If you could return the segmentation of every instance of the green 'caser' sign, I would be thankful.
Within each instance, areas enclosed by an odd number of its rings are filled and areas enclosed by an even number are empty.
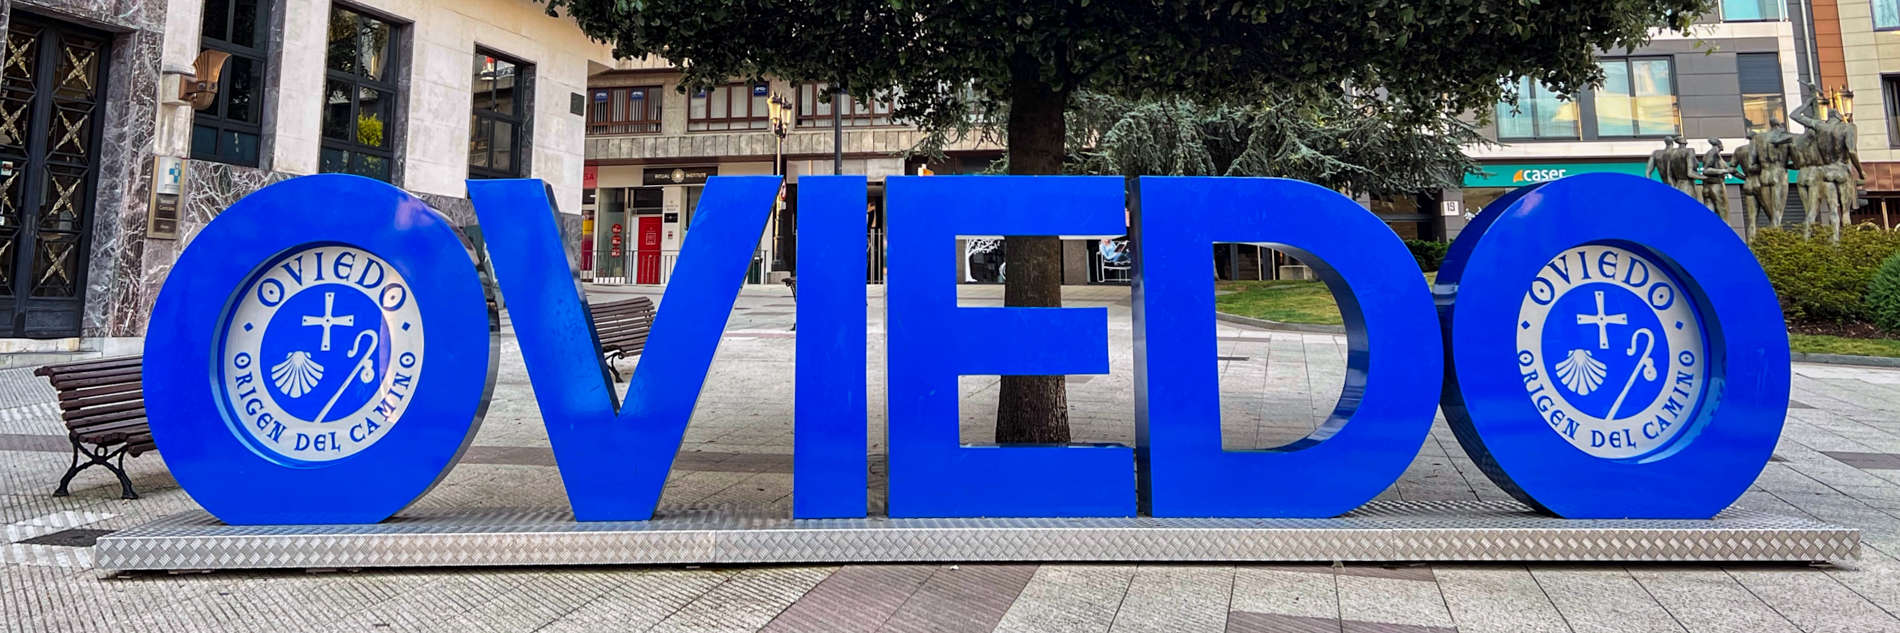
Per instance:
[[[1515,187],[1552,181],[1568,176],[1590,173],[1619,173],[1644,176],[1645,161],[1625,161],[1621,162],[1488,164],[1480,166],[1485,173],[1480,175],[1467,174],[1462,185],[1469,188],[1492,187]],[[1740,184],[1741,180],[1732,177],[1727,180],[1731,184]],[[1790,182],[1795,181],[1794,172],[1790,171]]]

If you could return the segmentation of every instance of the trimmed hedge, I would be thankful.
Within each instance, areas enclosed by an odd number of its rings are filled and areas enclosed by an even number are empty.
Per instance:
[[[1414,257],[1422,272],[1434,272],[1439,270],[1450,243],[1445,242],[1408,239],[1403,241]]]
[[[1885,259],[1875,273],[1867,291],[1866,299],[1874,324],[1886,331],[1900,333],[1900,251]]]
[[[1797,231],[1767,229],[1760,231],[1751,246],[1779,297],[1785,318],[1790,322],[1869,322],[1874,313],[1868,301],[1868,291],[1880,264],[1900,250],[1900,233],[1865,224],[1844,231],[1840,245],[1832,244],[1818,230],[1812,238],[1805,238]]]

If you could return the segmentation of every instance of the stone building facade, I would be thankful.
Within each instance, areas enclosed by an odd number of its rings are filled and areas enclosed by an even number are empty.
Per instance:
[[[176,256],[198,229],[234,200],[269,183],[303,174],[338,171],[384,179],[417,195],[464,227],[474,227],[463,183],[469,177],[534,177],[548,181],[569,227],[578,230],[583,171],[584,96],[590,75],[613,68],[609,48],[582,35],[570,19],[546,16],[544,5],[528,0],[0,0],[0,19],[6,19],[4,95],[0,95],[0,181],[6,207],[0,210],[0,349],[17,365],[68,355],[124,352],[136,346],[154,298]],[[221,72],[216,94],[193,101],[183,93],[203,59]]]
[[[679,70],[661,59],[623,60],[615,70],[593,76],[589,86],[589,111],[586,147],[591,201],[583,206],[583,277],[606,283],[664,283],[690,226],[692,211],[706,176],[783,173],[787,181],[785,201],[762,237],[748,282],[773,283],[796,272],[795,232],[797,177],[832,174],[836,157],[830,105],[820,98],[826,88],[774,79],[758,82],[737,81],[705,91],[681,91]],[[841,110],[842,174],[865,174],[871,185],[867,205],[867,238],[872,245],[867,281],[882,280],[883,179],[888,176],[923,173],[975,173],[1003,155],[1001,146],[968,138],[945,149],[950,159],[933,164],[905,154],[923,138],[919,130],[890,121],[891,101],[847,96]],[[773,98],[789,105],[791,124],[782,140],[770,131],[769,112]],[[1072,276],[1087,275],[1083,265],[1076,264]],[[980,251],[994,240],[975,240]]]
[[[1804,2],[1813,22],[1814,62],[1800,69],[1804,79],[1818,77],[1817,85],[1830,92],[1844,90],[1852,96],[1853,117],[1858,131],[1857,148],[1867,176],[1863,191],[1864,203],[1853,214],[1853,221],[1874,223],[1889,228],[1900,226],[1900,2],[1884,0],[1794,0],[1798,3]]]

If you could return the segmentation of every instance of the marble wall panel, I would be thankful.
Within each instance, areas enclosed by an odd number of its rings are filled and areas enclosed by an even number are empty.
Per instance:
[[[140,294],[143,239],[151,184],[151,160],[165,3],[142,0],[16,0],[5,7],[7,15],[19,9],[115,32],[107,74],[101,122],[91,241],[82,327],[83,337],[121,336],[136,332],[144,320],[139,316],[136,326],[128,327]]]
[[[142,265],[138,274],[136,286],[140,291],[124,316],[128,333],[114,336],[141,336],[157,295],[178,256],[202,228],[226,208],[248,194],[270,184],[289,178],[288,174],[206,161],[190,161],[182,184],[177,239],[150,238],[143,240]]]

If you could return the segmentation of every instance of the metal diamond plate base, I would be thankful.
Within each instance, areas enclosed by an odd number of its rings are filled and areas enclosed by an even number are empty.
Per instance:
[[[178,514],[98,539],[95,554],[98,568],[116,570],[634,564],[713,564],[980,561],[1815,561],[1859,558],[1860,530],[1735,507],[1713,520],[1566,520],[1542,516],[1509,502],[1374,502],[1344,517],[1327,519],[862,519],[810,520],[736,515],[716,508],[676,510],[646,522],[575,522],[565,510],[417,510],[375,525],[293,526],[224,526],[201,511]]]

